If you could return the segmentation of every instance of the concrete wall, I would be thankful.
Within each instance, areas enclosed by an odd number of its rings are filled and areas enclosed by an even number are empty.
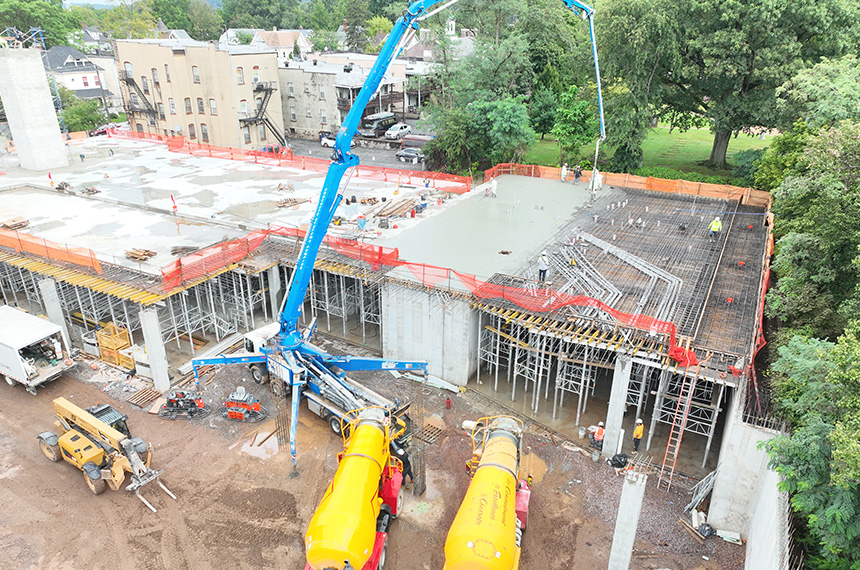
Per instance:
[[[68,166],[68,151],[63,141],[46,74],[39,51],[31,49],[0,49],[0,93],[17,151],[19,161],[22,168],[39,171]]]
[[[738,401],[742,396],[742,391],[738,389],[735,393],[735,402],[730,409],[722,441],[719,465],[707,520],[714,528],[738,532],[744,537],[749,536],[756,503],[760,494],[766,490],[770,492],[775,484],[769,476],[767,453],[758,447],[759,443],[777,437],[777,432],[749,425],[741,421]]]
[[[405,360],[428,360],[430,373],[449,382],[464,386],[476,369],[477,333],[477,314],[464,301],[450,300],[443,305],[437,296],[420,291],[387,286],[382,290],[382,345],[385,358]]]
[[[779,476],[775,471],[768,470],[761,476],[749,529],[745,565],[745,570],[780,570],[787,567],[789,555],[788,548],[789,508],[787,494],[779,491],[777,487]]]

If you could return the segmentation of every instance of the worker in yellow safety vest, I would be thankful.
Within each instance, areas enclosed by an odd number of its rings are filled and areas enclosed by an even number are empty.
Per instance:
[[[718,236],[722,228],[722,223],[717,215],[710,223],[708,227],[709,233],[709,241],[714,242]]]
[[[642,418],[637,418],[635,428],[633,432],[633,439],[634,449],[633,454],[637,454],[641,440],[644,434],[644,426]]]

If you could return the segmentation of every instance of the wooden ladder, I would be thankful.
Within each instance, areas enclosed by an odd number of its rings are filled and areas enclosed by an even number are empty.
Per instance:
[[[665,491],[670,490],[680,447],[688,417],[691,403],[696,384],[701,363],[699,362],[692,377],[686,371],[676,407],[658,482],[658,489],[665,484]],[[671,460],[671,466],[668,465]]]

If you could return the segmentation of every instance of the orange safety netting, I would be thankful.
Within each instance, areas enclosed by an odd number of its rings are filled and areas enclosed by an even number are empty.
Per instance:
[[[78,265],[91,268],[99,274],[103,273],[101,266],[92,250],[84,248],[60,245],[47,240],[16,231],[0,229],[0,245],[11,248],[18,252],[23,252],[43,257],[48,259],[68,262]]]
[[[602,172],[603,184],[628,188],[699,196],[731,200],[741,200],[743,204],[765,207],[770,204],[770,194],[750,188],[714,184],[636,176],[630,174]],[[509,174],[547,179],[561,180],[561,168],[511,163],[501,163],[484,172],[485,180],[489,180],[503,174]],[[592,171],[582,171],[582,181],[590,182]]]

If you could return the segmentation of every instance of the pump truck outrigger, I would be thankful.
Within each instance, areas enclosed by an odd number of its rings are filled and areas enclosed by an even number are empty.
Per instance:
[[[48,430],[37,435],[43,453],[50,460],[57,463],[61,458],[83,472],[85,482],[94,494],[101,494],[107,486],[116,491],[125,481],[126,473],[130,474],[131,482],[125,489],[134,493],[151,511],[156,512],[156,508],[140,495],[140,488],[154,480],[171,498],[177,499],[159,479],[163,471],[150,468],[151,456],[151,447],[141,439],[132,437],[126,423],[127,417],[107,404],[99,404],[84,410],[63,398],[53,400],[57,420],[54,425],[62,432],[59,436]]]

